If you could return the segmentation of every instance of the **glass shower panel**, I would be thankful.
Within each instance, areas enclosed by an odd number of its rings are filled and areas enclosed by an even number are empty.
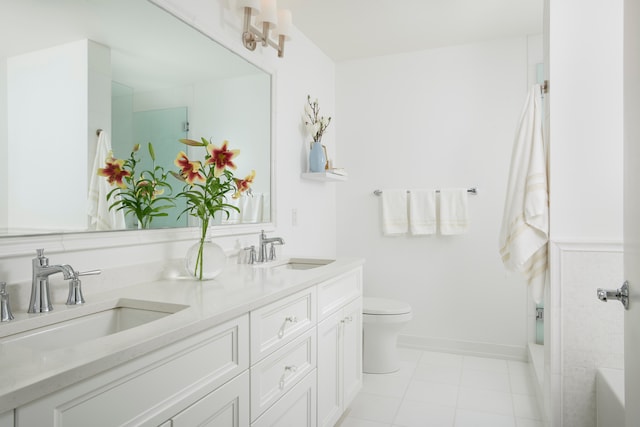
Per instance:
[[[143,161],[142,165],[144,169],[151,169],[151,161],[147,149],[148,141],[153,144],[157,165],[161,166],[167,171],[176,169],[174,161],[179,151],[184,150],[185,146],[179,142],[179,139],[187,138],[188,128],[188,114],[187,107],[173,108],[133,112],[133,141],[140,144]],[[188,214],[182,215],[178,221],[178,216],[186,207],[186,203],[183,198],[175,199],[176,207],[166,210],[169,216],[155,218],[152,223],[151,228],[182,227],[187,227]],[[173,197],[182,190],[183,184],[173,177],[168,176],[169,183],[173,188]]]

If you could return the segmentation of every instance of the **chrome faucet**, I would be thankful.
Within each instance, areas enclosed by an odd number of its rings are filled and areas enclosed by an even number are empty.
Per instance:
[[[49,260],[44,255],[44,249],[37,249],[37,256],[32,261],[32,285],[31,296],[28,311],[30,313],[47,312],[53,309],[50,298],[49,283],[49,276],[58,273],[63,273],[64,279],[68,280],[78,276],[70,265],[49,265]]]
[[[9,295],[6,289],[6,282],[0,282],[0,322],[7,322],[15,318],[14,317],[11,311],[9,300]]]
[[[267,238],[263,229],[260,234],[259,243],[259,253],[257,262],[265,262],[275,260],[275,250],[273,246],[275,244],[284,245],[284,240],[280,237],[275,237]],[[267,245],[271,243],[271,253],[267,256]]]

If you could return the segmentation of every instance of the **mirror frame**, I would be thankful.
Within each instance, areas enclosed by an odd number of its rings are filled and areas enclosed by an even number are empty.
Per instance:
[[[28,235],[4,236],[0,238],[0,259],[33,254],[36,248],[47,248],[47,253],[52,253],[77,250],[86,250],[182,241],[192,241],[198,239],[200,235],[199,227],[191,227],[133,230],[66,232]],[[276,147],[276,71],[271,67],[255,60],[263,57],[257,55],[249,56],[240,43],[236,45],[228,42],[223,34],[217,34],[210,30],[210,25],[203,28],[194,16],[192,19],[169,0],[146,0],[152,5],[161,9],[191,28],[268,74],[270,78],[271,93],[270,166],[270,222],[221,225],[214,225],[209,227],[211,237],[223,237],[252,234],[256,234],[263,230],[270,232],[275,230],[277,208],[276,207],[275,163]]]

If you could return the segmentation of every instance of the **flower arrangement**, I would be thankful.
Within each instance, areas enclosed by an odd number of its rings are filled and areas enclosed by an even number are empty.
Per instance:
[[[203,248],[210,219],[218,212],[224,212],[228,218],[231,210],[240,211],[237,207],[227,203],[227,197],[238,198],[244,191],[249,191],[255,177],[255,170],[243,179],[235,178],[233,173],[230,169],[237,169],[234,160],[239,154],[239,150],[228,150],[228,141],[224,141],[221,147],[217,147],[205,138],[201,138],[201,142],[189,139],[181,139],[180,142],[186,145],[196,147],[203,147],[207,150],[203,162],[190,160],[184,151],[180,151],[175,160],[175,164],[179,169],[178,173],[172,172],[174,176],[185,184],[182,192],[176,196],[186,198],[186,207],[179,215],[187,213],[200,219],[201,232],[198,250],[193,275],[201,281],[203,278]]]
[[[113,201],[109,209],[123,210],[125,215],[132,214],[137,220],[140,228],[149,228],[154,218],[168,216],[164,211],[176,206],[171,198],[163,195],[166,189],[170,196],[172,188],[167,182],[168,173],[160,166],[155,163],[155,154],[152,143],[149,142],[147,147],[152,163],[151,170],[144,170],[138,174],[136,170],[141,160],[139,156],[140,144],[135,144],[128,159],[117,159],[111,154],[105,162],[105,168],[98,168],[98,175],[106,177],[108,182],[116,187],[107,194],[107,200]]]
[[[304,119],[305,121],[305,127],[313,139],[313,142],[320,142],[323,135],[331,121],[331,117],[319,116],[319,107],[317,99],[312,102],[309,94],[307,97],[307,102],[304,107],[305,113]]]

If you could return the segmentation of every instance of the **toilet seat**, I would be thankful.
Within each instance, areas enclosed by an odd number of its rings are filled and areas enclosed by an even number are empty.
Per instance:
[[[369,297],[363,297],[363,314],[368,315],[396,315],[411,314],[411,307],[408,303],[400,301],[385,298]]]

